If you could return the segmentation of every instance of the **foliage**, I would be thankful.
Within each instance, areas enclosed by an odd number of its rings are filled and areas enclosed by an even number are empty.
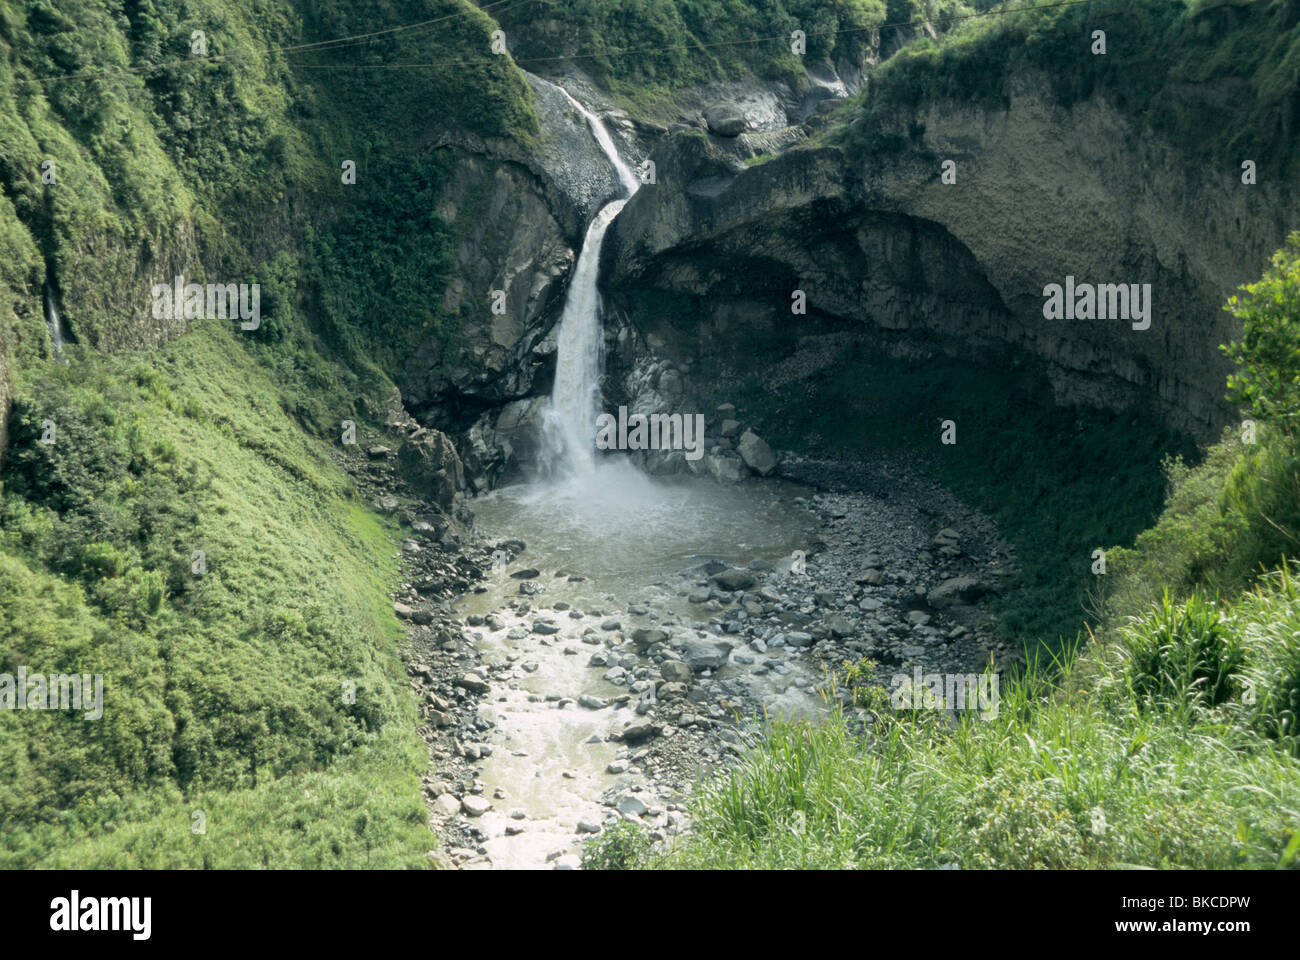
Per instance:
[[[581,863],[584,869],[615,870],[633,869],[649,855],[651,844],[647,831],[639,825],[623,820],[608,828],[601,834],[588,840],[584,847]]]
[[[1300,413],[1300,231],[1289,236],[1287,245],[1273,256],[1270,267],[1259,282],[1242,287],[1245,298],[1231,296],[1225,308],[1241,321],[1243,328],[1242,340],[1223,347],[1224,351],[1240,370],[1229,377],[1230,400],[1250,408],[1252,415],[1268,420],[1276,427],[1293,432]]]
[[[1254,158],[1262,169],[1284,178],[1298,158],[1294,117],[1297,71],[1300,67],[1300,25],[1288,0],[1259,0],[1245,4],[1187,3],[1182,0],[1109,0],[1089,4],[1058,5],[1049,0],[1031,0],[1003,6],[1006,13],[959,22],[942,40],[918,40],[874,72],[868,89],[860,96],[866,114],[843,133],[846,144],[868,154],[894,149],[898,142],[880,134],[890,114],[912,115],[921,104],[943,98],[1009,105],[1014,92],[1031,77],[1048,89],[1057,104],[1066,107],[1098,95],[1144,126],[1171,141],[1187,156],[1225,162],[1238,169],[1242,157]],[[1235,91],[1229,100],[1197,100],[1213,80]],[[1091,54],[1093,30],[1107,31],[1106,55]]]
[[[427,845],[417,779],[425,761],[395,644],[402,634],[384,594],[395,575],[392,535],[358,505],[320,442],[300,430],[283,403],[296,384],[276,381],[233,325],[199,328],[155,354],[58,365],[28,382],[12,414],[0,517],[0,656],[4,669],[104,675],[104,714],[96,721],[68,712],[0,711],[2,765],[12,773],[0,787],[0,817],[7,823],[6,865],[419,865]],[[369,825],[354,836],[345,823],[310,828],[309,803],[278,812],[291,782],[320,799],[324,816],[343,811]],[[206,809],[215,836],[241,839],[198,846],[189,831],[190,809]],[[45,421],[56,424],[55,443],[41,443]],[[356,684],[355,703],[344,702],[344,683]],[[194,572],[195,550],[204,554],[206,572]],[[88,860],[63,859],[72,843]],[[312,837],[341,831],[329,844]]]
[[[868,736],[858,736],[850,716],[837,714],[820,723],[780,721],[771,725],[764,740],[731,769],[703,785],[692,808],[692,831],[673,846],[640,862],[653,868],[720,869],[1113,868],[1128,867],[1267,868],[1282,864],[1300,821],[1300,760],[1279,751],[1225,708],[1211,710],[1199,701],[1154,711],[1131,696],[1122,673],[1107,672],[1087,691],[1064,699],[1053,681],[1071,682],[1069,663],[1050,679],[1034,670],[1001,685],[999,711],[980,720],[968,714],[951,730],[920,716],[875,724]]]
[[[1182,604],[1171,601],[1168,595],[1144,617],[1136,619],[1122,634],[1120,644],[1127,668],[1128,681],[1137,700],[1144,703],[1159,700],[1204,704],[1213,707],[1240,693],[1237,675],[1245,661],[1239,635],[1225,621],[1218,605],[1195,593]]]
[[[524,68],[545,71],[562,69],[564,58],[555,56],[556,36],[564,37],[560,47],[581,57],[577,64],[604,87],[644,103],[654,92],[667,93],[676,88],[752,73],[761,77],[786,81],[797,87],[805,83],[803,63],[863,62],[870,52],[874,29],[886,19],[883,0],[684,0],[567,0],[552,4],[528,4],[499,13],[514,57]],[[802,58],[791,51],[791,33],[798,28],[806,33],[807,53]]]

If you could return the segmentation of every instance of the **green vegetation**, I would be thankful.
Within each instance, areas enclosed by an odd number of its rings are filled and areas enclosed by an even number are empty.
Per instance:
[[[869,737],[860,736],[842,715],[816,726],[780,722],[769,729],[764,741],[731,772],[706,785],[696,802],[692,832],[663,854],[641,857],[635,865],[663,868],[963,868],[1272,867],[1295,863],[1300,816],[1300,763],[1238,720],[1233,710],[1197,711],[1190,721],[1173,703],[1155,710],[1138,707],[1121,672],[1107,673],[1088,694],[1062,699],[1055,684],[1033,671],[1001,685],[998,715],[948,728],[935,718],[878,712]],[[1294,618],[1294,598],[1286,601]]]
[[[537,129],[526,82],[507,59],[488,56],[492,19],[465,0],[362,0],[346,4],[153,0],[125,5],[87,0],[0,9],[0,367],[13,393],[0,487],[0,672],[104,674],[105,715],[99,721],[66,712],[0,711],[0,813],[3,866],[423,866],[430,843],[418,781],[427,761],[397,647],[403,634],[386,598],[396,579],[393,533],[362,505],[330,455],[342,418],[367,423],[367,404],[387,399],[396,363],[419,337],[453,331],[460,317],[439,311],[429,289],[446,280],[450,231],[433,210],[444,172],[429,140],[448,130],[527,141]],[[261,328],[245,335],[224,321],[197,321],[183,338],[144,351],[168,331],[151,314],[151,282],[170,276],[261,284]],[[55,285],[71,335],[70,364],[52,363],[42,308],[44,283]],[[343,45],[319,41],[419,22],[424,25]],[[341,183],[343,160],[356,161],[357,184]],[[191,51],[196,30],[204,32],[206,55]],[[468,51],[483,52],[475,66],[455,62]]]
[[[1108,603],[1117,614],[1129,615],[1158,600],[1166,589],[1184,597],[1197,589],[1211,595],[1230,596],[1248,588],[1260,571],[1277,568],[1300,551],[1300,468],[1296,412],[1300,407],[1300,371],[1296,366],[1295,337],[1299,324],[1295,305],[1300,302],[1300,234],[1293,234],[1259,282],[1247,286],[1225,306],[1244,324],[1242,340],[1224,349],[1240,366],[1229,382],[1232,400],[1246,404],[1256,420],[1228,432],[1197,467],[1176,460],[1165,463],[1171,491],[1159,520],[1137,538],[1133,550],[1113,550],[1107,555],[1110,568],[1116,575]]]
[[[872,74],[872,83],[862,96],[864,117],[843,133],[851,148],[870,153],[889,149],[898,142],[878,133],[888,114],[903,110],[908,117],[918,105],[938,98],[1007,103],[1015,86],[1031,78],[1065,108],[1091,96],[1101,96],[1142,125],[1166,137],[1188,156],[1229,163],[1236,170],[1242,158],[1250,158],[1279,178],[1293,173],[1299,139],[1293,122],[1300,71],[1300,27],[1293,0],[1249,0],[1235,3],[1174,0],[1106,0],[1069,6],[1052,6],[1052,0],[1001,5],[1012,12],[960,22],[940,41],[919,39]],[[1237,93],[1203,101],[1200,85],[1219,80]],[[1106,55],[1091,54],[1093,30],[1107,31]]]
[[[929,18],[941,32],[946,28],[942,17],[968,14],[972,7],[960,0],[684,0],[559,0],[552,2],[504,6],[497,15],[506,32],[512,55],[523,68],[544,74],[562,72],[572,56],[574,64],[603,87],[644,112],[675,119],[672,94],[682,87],[752,75],[785,83],[802,92],[808,84],[804,69],[808,64],[864,65],[875,52],[874,45],[881,24],[919,24]],[[910,25],[886,32],[885,43],[909,40],[923,31]],[[790,49],[794,30],[804,31],[807,52],[800,57]]]
[[[1300,323],[1300,237],[1293,237],[1264,277],[1227,305],[1245,324],[1243,341],[1226,348],[1242,368],[1232,380],[1235,397],[1249,399],[1264,421],[1259,443],[1245,446],[1231,436],[1214,447],[1200,468],[1171,467],[1172,486],[1164,514],[1129,550],[1113,550],[1107,579],[1119,584],[1105,599],[1099,632],[1086,648],[1070,646],[1044,670],[1037,660],[1015,678],[1003,677],[997,711],[964,712],[950,728],[939,711],[887,709],[882,695],[856,690],[857,664],[835,675],[854,689],[853,710],[821,725],[779,723],[734,769],[706,784],[695,803],[693,831],[668,849],[633,852],[633,866],[683,868],[939,868],[1300,867],[1300,589],[1286,551],[1299,501],[1294,480],[1297,441],[1287,418],[1300,398],[1292,340]]]
[[[584,869],[622,870],[629,869],[650,852],[651,841],[645,828],[627,821],[621,821],[585,843],[581,862]]]
[[[695,0],[671,3],[661,0],[567,0],[563,3],[523,5],[500,13],[513,56],[526,68],[546,71],[564,66],[553,50],[581,55],[580,66],[605,88],[641,100],[672,88],[750,73],[801,84],[803,60],[791,51],[791,33],[801,28],[807,36],[807,58],[813,62],[857,61],[870,47],[872,29],[885,21],[886,5],[882,0]]]
[[[393,535],[359,505],[322,441],[307,434],[289,412],[306,374],[284,383],[285,372],[256,357],[268,348],[240,343],[238,332],[217,320],[147,357],[131,353],[32,373],[11,415],[0,522],[0,672],[104,674],[104,718],[88,721],[75,712],[0,711],[0,761],[9,773],[0,789],[5,866],[316,866],[419,865],[429,844],[417,782],[425,760],[396,647],[402,633],[385,596],[396,573]],[[206,817],[207,834],[189,832],[196,809]],[[55,424],[55,443],[39,442],[47,420]],[[203,551],[206,573],[194,573],[195,551]],[[320,395],[348,395],[343,381]]]

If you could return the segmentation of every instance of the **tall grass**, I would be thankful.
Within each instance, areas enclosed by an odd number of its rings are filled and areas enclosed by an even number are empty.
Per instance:
[[[1267,733],[1276,704],[1295,693],[1294,660],[1273,661],[1277,640],[1300,616],[1293,588],[1273,585],[1249,602],[1241,641],[1225,642],[1225,649],[1245,651],[1262,692],[1254,707],[1206,695],[1199,658],[1191,670],[1178,642],[1164,644],[1172,653],[1165,666],[1088,656],[1092,679],[1088,690],[1065,697],[1077,663],[1067,658],[1056,675],[1035,665],[1003,686],[999,711],[980,720],[967,713],[950,728],[939,713],[880,713],[859,736],[853,718],[839,713],[826,723],[776,722],[759,745],[732,770],[700,787],[691,831],[667,849],[640,857],[639,866],[675,868],[961,868],[1276,867],[1284,862],[1300,824],[1300,763]],[[1206,601],[1191,608],[1157,616],[1141,629],[1157,637],[1172,622],[1172,638],[1222,635]],[[1162,681],[1146,687],[1134,680],[1148,675]]]

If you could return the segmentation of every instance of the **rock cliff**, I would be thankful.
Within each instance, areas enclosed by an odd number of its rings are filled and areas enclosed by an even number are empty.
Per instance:
[[[1253,280],[1300,216],[1295,197],[1280,183],[1242,184],[1240,167],[1193,164],[1096,95],[1065,109],[1055,105],[1045,75],[1018,76],[1012,97],[995,107],[939,99],[870,132],[871,150],[835,144],[797,147],[769,161],[747,166],[717,138],[680,132],[657,147],[658,185],[639,192],[615,223],[606,246],[608,286],[640,317],[654,316],[666,293],[689,299],[698,309],[656,321],[690,338],[731,342],[734,362],[752,362],[757,349],[773,361],[792,351],[798,337],[834,329],[909,358],[943,355],[1036,367],[1049,380],[1054,401],[1117,409],[1137,405],[1180,432],[1206,438],[1232,415],[1223,397],[1227,366],[1217,347],[1237,334],[1221,305],[1239,284]],[[1079,283],[1152,284],[1151,328],[1137,331],[1125,320],[1047,320],[1043,316],[1044,286],[1071,276]],[[1209,99],[1231,95],[1208,84],[1186,96]],[[791,311],[793,290],[805,291],[808,314]],[[955,183],[941,179],[945,160],[955,161]]]

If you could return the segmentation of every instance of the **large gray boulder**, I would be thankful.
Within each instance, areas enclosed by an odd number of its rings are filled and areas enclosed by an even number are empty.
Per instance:
[[[451,511],[456,493],[465,489],[465,479],[463,466],[452,442],[446,435],[436,430],[428,430],[406,441],[400,449],[398,460],[403,477],[421,497],[436,504],[445,512]]]
[[[631,638],[639,652],[643,653],[650,647],[658,643],[665,643],[669,638],[669,634],[664,630],[657,628],[638,628],[632,632]]]
[[[747,121],[745,115],[734,103],[716,103],[706,108],[704,113],[705,120],[710,132],[716,135],[726,137],[736,137],[747,129]]]
[[[973,577],[961,576],[947,580],[927,592],[926,600],[930,606],[938,608],[945,607],[960,603],[968,604],[977,602],[989,592],[989,586]]]
[[[741,568],[730,568],[713,575],[710,579],[723,589],[732,592],[744,590],[752,586],[755,581],[753,574],[749,571]]]
[[[770,446],[751,430],[747,430],[741,437],[738,443],[738,451],[746,466],[754,472],[761,476],[768,476],[775,468],[778,461]]]
[[[669,683],[677,683],[688,684],[692,678],[692,671],[688,664],[675,660],[668,660],[661,665],[661,673],[663,680]]]
[[[718,481],[724,483],[738,483],[745,477],[743,461],[734,455],[725,455],[712,450],[704,461],[708,472]]]
[[[694,672],[717,669],[728,661],[733,645],[730,641],[719,639],[708,639],[692,638],[683,642],[681,652],[686,662]]]

